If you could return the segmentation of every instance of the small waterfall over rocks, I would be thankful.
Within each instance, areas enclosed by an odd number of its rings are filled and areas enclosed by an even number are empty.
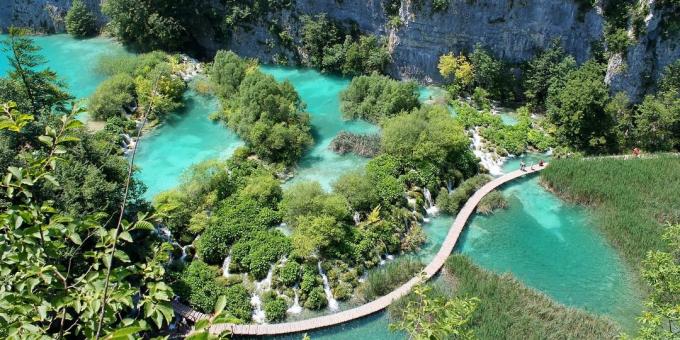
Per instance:
[[[333,296],[333,294],[327,277],[321,266],[321,261],[319,261],[318,264],[318,268],[319,272],[322,277],[324,289],[328,303],[328,309],[332,311],[336,311],[339,309],[339,305],[337,301]]]
[[[430,192],[427,188],[423,188],[423,193],[425,200],[426,205],[425,208],[428,215],[429,216],[436,215],[439,211],[439,209],[437,208]]]
[[[228,255],[225,259],[222,266],[223,273],[223,277],[229,277],[230,273],[229,272],[229,268],[231,260],[231,255]]]
[[[359,212],[355,211],[353,215],[353,219],[356,226],[357,225],[361,222],[361,216]]]
[[[294,290],[294,301],[293,305],[289,308],[288,307],[287,313],[292,314],[297,314],[301,313],[303,309],[301,305],[299,303],[299,293],[297,285],[293,288]]]
[[[257,323],[262,324],[266,322],[266,316],[264,311],[262,308],[262,302],[259,294],[269,289],[270,289],[273,275],[274,266],[272,266],[268,272],[267,276],[262,280],[258,282],[255,282],[255,288],[253,294],[251,298],[251,305],[254,307],[252,316],[252,320]]]
[[[480,160],[480,164],[490,171],[488,172],[494,176],[498,176],[503,174],[502,166],[505,160],[505,157],[497,157],[494,159],[496,155],[494,153],[486,152],[482,149],[484,144],[480,135],[476,127],[469,130],[472,134],[472,145],[473,152]]]

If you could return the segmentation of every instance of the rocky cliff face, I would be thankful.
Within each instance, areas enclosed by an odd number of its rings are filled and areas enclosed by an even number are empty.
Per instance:
[[[0,30],[5,31],[9,26],[26,27],[30,27],[48,33],[62,32],[65,30],[64,25],[64,17],[73,0],[0,0]],[[103,25],[106,19],[101,14],[100,7],[102,0],[84,0],[84,3],[97,15],[99,23]]]
[[[457,53],[471,51],[478,42],[498,57],[517,62],[525,61],[550,44],[552,40],[559,38],[568,52],[575,56],[579,62],[589,58],[592,42],[602,40],[604,20],[598,8],[583,11],[574,0],[451,0],[447,11],[432,12],[432,0],[402,0],[399,15],[402,24],[396,28],[389,28],[390,17],[385,13],[382,0],[296,0],[292,9],[269,16],[294,35],[299,35],[301,15],[324,13],[336,20],[354,23],[364,32],[388,37],[393,57],[389,72],[397,78],[416,79],[426,82],[437,82],[439,78],[436,66],[440,55],[450,52]],[[637,99],[650,81],[656,78],[662,69],[680,56],[680,48],[677,41],[661,39],[656,29],[657,21],[654,11],[647,22],[647,32],[625,55],[612,58],[607,78],[613,91],[625,91]],[[229,48],[244,56],[257,57],[266,62],[282,59],[293,60],[298,52],[277,45],[277,40],[269,31],[266,19],[260,22],[236,29],[225,43],[221,43],[209,27],[194,27],[196,41],[210,54],[220,48]],[[63,17],[72,0],[5,0],[0,2],[0,29],[11,25],[36,27],[50,32],[63,30]],[[102,24],[106,21],[99,11],[101,0],[85,0],[98,15]]]

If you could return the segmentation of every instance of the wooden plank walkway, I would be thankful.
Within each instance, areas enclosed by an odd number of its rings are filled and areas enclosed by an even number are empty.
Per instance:
[[[483,197],[501,185],[528,174],[538,172],[545,168],[547,162],[544,167],[534,166],[534,170],[528,169],[524,171],[518,170],[504,175],[493,180],[485,185],[473,194],[457,215],[440,249],[434,258],[424,269],[421,275],[413,278],[390,293],[375,300],[355,308],[333,314],[292,322],[273,324],[251,324],[247,325],[225,324],[217,324],[212,326],[210,332],[217,334],[228,331],[236,335],[276,335],[301,332],[337,325],[373,314],[387,307],[393,302],[406,295],[423,279],[427,280],[434,276],[444,265],[447,259],[453,250],[468,220]],[[197,312],[178,302],[172,302],[176,313],[193,321],[209,317],[209,315]]]

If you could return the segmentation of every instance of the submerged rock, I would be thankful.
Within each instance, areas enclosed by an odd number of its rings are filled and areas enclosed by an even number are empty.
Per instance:
[[[380,152],[380,136],[376,134],[371,134],[367,135],[351,133],[352,132],[341,131],[333,140],[328,148],[334,152],[343,155],[351,152],[363,157],[374,157]]]

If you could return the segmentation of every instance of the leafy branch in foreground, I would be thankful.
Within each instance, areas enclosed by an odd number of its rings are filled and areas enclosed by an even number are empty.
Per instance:
[[[429,339],[475,339],[474,333],[470,327],[470,320],[479,303],[478,298],[454,299],[449,299],[431,294],[432,286],[420,284],[413,289],[414,298],[410,299],[402,313],[400,320],[390,325],[390,329],[406,331],[412,339],[422,340]]]
[[[105,227],[112,218],[100,213],[77,218],[62,213],[53,207],[54,202],[40,199],[38,187],[45,182],[58,185],[53,175],[72,143],[79,141],[75,134],[83,124],[73,118],[82,111],[75,107],[71,113],[60,117],[56,127],[46,127],[43,135],[38,138],[43,148],[28,147],[20,152],[21,167],[10,167],[0,183],[0,200],[7,202],[0,210],[0,337],[13,339],[80,337],[91,338],[95,335],[102,298],[106,271],[111,268],[110,294],[103,315],[104,334],[109,338],[127,338],[145,330],[162,327],[171,321],[173,313],[170,303],[172,291],[162,280],[169,251],[166,244],[156,245],[152,251],[153,257],[140,261],[132,260],[125,247],[136,241],[136,236],[148,233],[153,229],[150,216],[140,215],[135,222],[123,221],[119,238],[114,238],[114,231]],[[14,103],[7,103],[0,107],[0,130],[17,133],[28,127],[34,116],[18,112]],[[118,251],[113,251],[115,243],[119,245]]]

